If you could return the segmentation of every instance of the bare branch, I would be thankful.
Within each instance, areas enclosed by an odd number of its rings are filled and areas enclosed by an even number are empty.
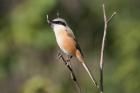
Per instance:
[[[47,16],[47,21],[50,26],[51,22],[51,20],[50,22],[49,17],[47,13],[46,18]]]
[[[117,14],[117,12],[113,12],[113,14],[108,18],[107,23],[109,23],[113,17]]]
[[[100,93],[103,93],[104,86],[103,85],[103,71],[104,67],[103,69],[104,65],[103,59],[104,57],[104,50],[106,37],[107,29],[108,24],[116,13],[115,11],[107,20],[105,8],[104,2],[102,5],[104,20],[104,32],[103,36],[101,49],[100,60]]]
[[[67,67],[71,73],[71,77],[74,82],[76,87],[78,91],[78,93],[82,93],[81,90],[81,89],[78,82],[77,81],[76,77],[73,70],[71,66],[65,59],[62,54],[59,53],[58,55],[60,60],[61,59],[65,65],[66,67],[67,65]]]

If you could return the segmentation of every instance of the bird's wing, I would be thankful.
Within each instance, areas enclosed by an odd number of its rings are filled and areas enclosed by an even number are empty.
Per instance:
[[[76,39],[77,44],[76,42],[76,47],[80,52],[82,57],[84,57],[83,53]]]
[[[79,44],[78,43],[78,42],[72,30],[68,27],[66,31],[67,31],[69,36],[73,38],[73,39],[76,43],[76,47],[80,52],[83,57],[83,54]]]
[[[75,36],[72,30],[71,30],[68,26],[66,30],[68,33],[68,35],[74,39],[75,39]]]

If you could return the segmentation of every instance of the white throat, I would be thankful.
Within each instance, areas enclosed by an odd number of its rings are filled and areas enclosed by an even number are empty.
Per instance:
[[[66,27],[62,25],[54,25],[53,30],[55,34],[55,35],[60,33],[61,32],[65,31],[66,29]]]
[[[54,31],[57,43],[63,52],[64,51],[66,53],[68,52],[64,50],[63,46],[64,40],[64,36],[66,32],[66,27],[62,25],[54,25],[53,29]]]

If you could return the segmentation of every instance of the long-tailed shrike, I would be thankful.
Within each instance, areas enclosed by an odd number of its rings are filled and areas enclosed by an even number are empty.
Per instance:
[[[53,30],[55,34],[57,43],[61,50],[67,55],[68,55],[69,58],[72,58],[73,56],[77,58],[83,66],[87,72],[91,79],[95,85],[96,86],[97,86],[97,82],[95,81],[94,76],[93,78],[88,68],[85,63],[84,59],[83,54],[79,45],[73,32],[69,26],[68,26],[67,22],[63,19],[58,17],[58,18],[53,19],[52,21],[48,20],[49,25],[50,24],[53,29]],[[47,18],[48,19],[48,15]]]

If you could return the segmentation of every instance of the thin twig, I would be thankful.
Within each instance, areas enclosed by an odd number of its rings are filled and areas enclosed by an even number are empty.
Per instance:
[[[100,93],[103,93],[104,86],[103,85],[103,71],[104,67],[103,69],[104,65],[103,59],[104,57],[104,50],[106,37],[107,29],[108,24],[116,13],[115,11],[111,16],[111,18],[110,16],[107,20],[105,8],[104,2],[102,5],[103,10],[104,22],[104,32],[103,36],[101,49],[100,60]]]
[[[113,14],[108,18],[107,23],[109,23],[114,16],[114,14],[115,16],[117,12],[113,12]]]
[[[82,93],[81,90],[81,89],[78,82],[77,81],[76,77],[73,70],[71,66],[65,59],[62,54],[59,53],[59,59],[61,59],[65,65],[66,67],[67,65],[67,67],[71,73],[71,77],[74,82],[77,89],[78,93]]]
[[[46,15],[48,24],[50,23],[50,22],[48,14]]]
[[[107,23],[106,19],[107,21],[105,9],[104,3],[102,6],[103,10],[104,22],[104,32],[102,41],[101,54],[100,58],[101,56],[100,61],[100,93],[103,93],[103,63],[104,49],[105,44],[106,32],[107,27]]]

